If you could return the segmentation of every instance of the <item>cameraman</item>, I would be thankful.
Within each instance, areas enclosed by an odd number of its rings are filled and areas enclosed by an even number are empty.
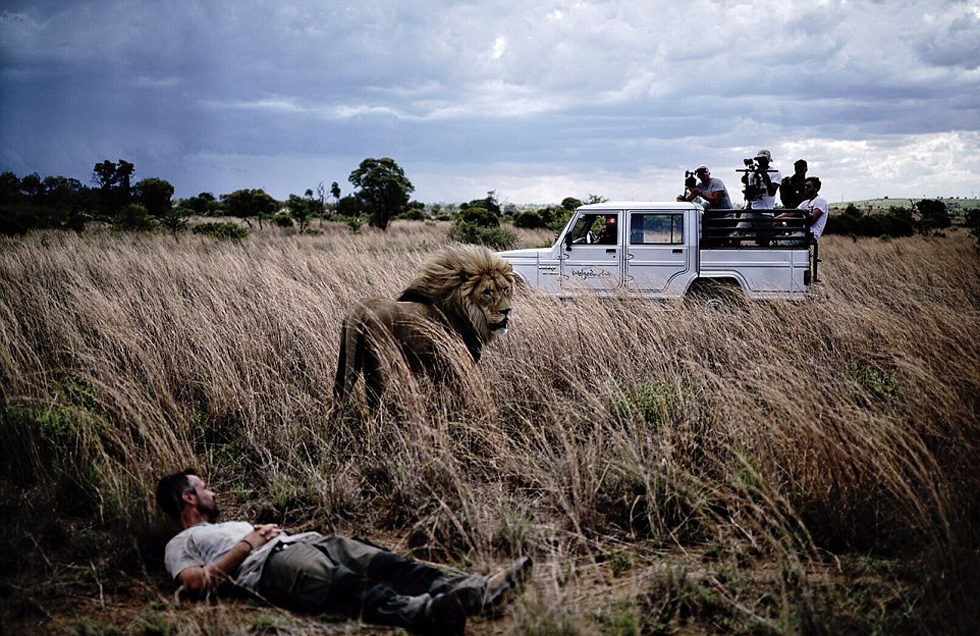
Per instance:
[[[733,206],[725,185],[720,179],[711,177],[709,168],[705,165],[701,165],[695,170],[695,174],[701,183],[688,188],[688,194],[677,196],[677,201],[693,201],[699,196],[707,202],[707,209],[714,210],[731,210]],[[720,218],[734,218],[734,213],[724,215]]]
[[[771,224],[765,221],[774,217],[775,197],[783,177],[778,170],[770,167],[771,155],[767,149],[758,150],[755,160],[745,160],[747,168],[741,179],[745,187],[746,211],[741,214],[742,221],[737,225],[737,235],[741,235],[746,230],[755,234],[756,244],[764,246],[769,242]]]
[[[782,175],[778,170],[770,168],[771,160],[771,153],[764,149],[757,152],[754,164],[742,177],[742,182],[746,185],[747,208],[755,210],[772,210],[775,206],[775,196],[782,180]]]

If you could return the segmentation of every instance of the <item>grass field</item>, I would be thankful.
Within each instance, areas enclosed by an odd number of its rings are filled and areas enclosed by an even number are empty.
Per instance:
[[[980,620],[974,592],[980,585],[980,252],[966,232],[884,241],[824,237],[818,300],[801,303],[752,303],[714,310],[696,304],[552,299],[524,292],[515,301],[511,332],[485,349],[480,365],[453,389],[409,381],[374,418],[332,404],[340,318],[357,298],[396,295],[427,257],[446,243],[447,224],[395,222],[386,234],[328,226],[321,236],[300,236],[272,227],[237,244],[193,236],[48,233],[0,239],[0,519],[0,620],[13,633],[137,634],[240,634],[390,633],[352,623],[285,613],[252,600],[224,597],[213,603],[177,603],[161,564],[163,546],[175,529],[153,507],[152,490],[160,474],[195,464],[220,495],[226,516],[371,539],[400,552],[467,570],[487,570],[521,553],[537,563],[531,587],[502,620],[473,622],[470,634],[975,634]],[[524,247],[547,243],[548,234],[525,232]]]

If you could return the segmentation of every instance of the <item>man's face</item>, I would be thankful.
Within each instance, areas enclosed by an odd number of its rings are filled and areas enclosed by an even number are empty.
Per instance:
[[[189,505],[193,505],[202,516],[213,522],[219,515],[220,511],[215,501],[215,497],[213,492],[207,488],[205,483],[202,479],[195,475],[188,475],[188,481],[193,490],[190,490],[185,493],[185,502]],[[189,501],[187,497],[194,497]]]
[[[702,182],[706,184],[710,179],[710,170],[704,169],[705,170],[700,170],[696,173]]]
[[[806,181],[804,185],[804,193],[808,200],[817,197],[818,191],[813,181]]]
[[[769,159],[764,156],[760,156],[755,158],[758,163],[763,169],[767,169],[769,165]]]

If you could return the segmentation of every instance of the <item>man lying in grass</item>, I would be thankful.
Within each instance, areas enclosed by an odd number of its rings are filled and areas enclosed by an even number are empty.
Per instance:
[[[284,608],[313,613],[333,612],[361,618],[370,623],[402,627],[418,634],[463,635],[467,616],[494,614],[530,573],[531,559],[524,557],[489,577],[477,574],[448,577],[436,568],[421,564],[359,541],[311,532],[289,535],[275,524],[253,526],[246,522],[214,523],[219,513],[214,494],[192,468],[161,478],[156,491],[157,503],[166,514],[180,523],[182,530],[166,546],[165,563],[170,575],[191,595],[201,595],[228,580]]]

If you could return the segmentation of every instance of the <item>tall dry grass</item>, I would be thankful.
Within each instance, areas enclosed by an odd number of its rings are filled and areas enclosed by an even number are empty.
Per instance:
[[[748,303],[718,311],[695,304],[589,299],[565,302],[527,292],[516,300],[511,333],[491,345],[459,389],[403,379],[375,417],[332,404],[340,318],[359,297],[396,295],[430,254],[445,244],[446,226],[396,222],[388,232],[353,235],[340,225],[315,238],[268,230],[240,243],[216,243],[206,238],[45,233],[0,241],[0,377],[9,465],[3,491],[7,506],[30,487],[58,514],[82,513],[147,535],[157,522],[149,494],[159,474],[192,463],[204,469],[240,514],[290,525],[404,538],[400,548],[470,567],[486,567],[510,554],[532,552],[552,575],[546,615],[555,614],[577,563],[601,563],[620,552],[718,545],[742,571],[767,558],[782,571],[779,600],[748,611],[750,624],[789,633],[833,625],[834,600],[813,597],[813,566],[830,556],[857,552],[919,563],[932,587],[902,601],[928,605],[908,612],[907,626],[970,624],[976,611],[954,604],[977,563],[980,405],[980,261],[976,245],[966,236],[859,241],[827,236],[822,243],[820,299],[802,303]],[[528,611],[518,625],[528,634],[541,629],[541,612]],[[591,622],[577,619],[561,628],[589,632]],[[544,236],[525,234],[527,245],[542,244]],[[745,607],[734,594],[725,603]]]

